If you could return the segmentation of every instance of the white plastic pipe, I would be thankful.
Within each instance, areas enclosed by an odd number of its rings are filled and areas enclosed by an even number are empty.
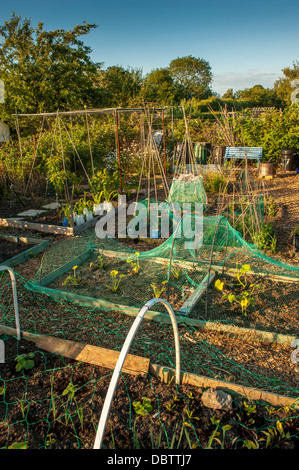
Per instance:
[[[141,323],[144,316],[150,307],[157,303],[162,303],[166,308],[170,316],[174,332],[176,357],[176,383],[180,385],[180,350],[179,335],[177,323],[173,309],[167,301],[158,297],[147,302],[141,309],[134,321],[121,350],[119,357],[114,370],[106,396],[99,422],[94,445],[94,449],[100,449],[104,435],[107,420],[113,399],[114,394],[125,359],[138,328]]]
[[[20,322],[19,318],[18,301],[17,296],[16,279],[14,271],[9,267],[7,266],[0,266],[0,271],[4,270],[8,270],[10,275],[12,285],[13,297],[14,306],[16,323],[17,340],[20,340],[21,338]]]

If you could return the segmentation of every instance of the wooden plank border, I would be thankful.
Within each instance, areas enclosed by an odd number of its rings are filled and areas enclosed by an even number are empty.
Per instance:
[[[94,227],[99,219],[99,217],[97,216],[92,219],[78,226],[71,227],[67,227],[54,225],[43,224],[34,222],[29,222],[22,220],[0,218],[0,226],[12,227],[17,228],[24,230],[30,230],[42,232],[46,233],[50,233],[68,236],[73,236],[77,235],[90,228]]]
[[[21,331],[22,338],[34,343],[39,348],[55,354],[69,358],[77,361],[91,364],[105,368],[114,369],[120,354],[120,352],[77,342],[44,335],[39,335]],[[272,404],[274,406],[289,406],[299,410],[299,398],[293,398],[257,389],[199,375],[181,371],[181,385],[187,384],[201,388],[212,388],[226,390],[229,392],[234,392],[251,400],[260,401]],[[150,363],[150,359],[138,356],[128,354],[123,365],[122,372],[132,375],[141,375],[145,377],[149,374],[159,379],[164,383],[169,384],[175,377],[176,371],[174,369]],[[3,334],[16,336],[16,330],[12,328],[0,325],[0,332]]]
[[[299,394],[297,399],[261,390],[224,381],[223,380],[213,379],[207,377],[185,372],[181,372],[181,384],[186,384],[204,388],[210,388],[226,390],[229,392],[235,392],[242,396],[246,397],[247,399],[269,403],[276,407],[287,406],[293,407],[295,409],[299,409]],[[164,383],[169,383],[175,379],[175,369],[163,367],[155,364],[150,364],[150,374],[158,378]]]
[[[3,239],[9,241],[13,243],[18,243],[19,241],[25,244],[30,244],[34,246],[15,256],[1,263],[0,262],[0,266],[4,266],[13,267],[24,262],[33,254],[38,254],[46,250],[50,245],[48,240],[41,241],[33,238],[19,237],[12,236],[6,235],[0,235],[0,242],[2,238]]]
[[[120,352],[108,349],[72,341],[45,335],[38,335],[22,331],[21,334],[22,338],[34,343],[39,348],[47,351],[56,354],[78,361],[87,363],[111,369],[115,368]],[[134,375],[140,375],[144,376],[148,375],[150,360],[143,357],[128,354],[123,364],[122,372]],[[0,325],[0,332],[4,334],[16,336],[16,330],[11,328]]]
[[[79,266],[80,265],[90,257],[93,250],[89,249],[85,251],[80,255],[74,258],[60,267],[43,277],[36,283],[40,285],[41,286],[46,286],[67,272],[75,266]]]

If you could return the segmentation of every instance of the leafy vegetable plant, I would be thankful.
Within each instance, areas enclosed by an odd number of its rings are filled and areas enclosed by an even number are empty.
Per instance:
[[[110,272],[110,273],[112,284],[110,288],[111,288],[112,292],[116,292],[118,290],[121,279],[122,278],[125,276],[122,274],[119,275],[119,277],[117,277],[118,273],[118,271],[114,270]]]
[[[151,401],[150,399],[146,397],[142,397],[142,403],[141,401],[137,401],[133,402],[133,404],[136,414],[144,416],[151,412],[153,408],[152,409]]]
[[[154,297],[156,298],[160,298],[161,294],[165,291],[166,287],[164,287],[164,283],[165,285],[168,281],[166,280],[162,282],[162,287],[160,287],[154,283],[151,283],[151,287],[152,287],[154,293]]]
[[[232,288],[236,287],[242,290],[237,294],[232,293],[229,289],[225,291],[225,283],[219,280],[220,279],[216,280],[215,285],[216,289],[222,292],[225,292],[222,298],[229,301],[231,304],[236,303],[240,305],[242,310],[242,314],[247,315],[247,309],[249,305],[255,306],[254,298],[256,290],[262,287],[256,284],[251,284],[248,286],[246,275],[251,269],[250,265],[246,264],[239,268],[236,273],[236,277],[238,281],[238,284],[231,283],[226,285]]]
[[[23,369],[27,370],[32,369],[35,365],[33,358],[34,360],[34,353],[31,353],[27,354],[23,354],[16,357],[15,360],[17,363],[15,368],[17,372],[21,371]]]
[[[131,264],[132,270],[133,273],[138,274],[139,270],[140,270],[140,266],[138,256],[139,258],[139,252],[135,252],[135,259],[129,258],[125,261],[130,264]]]

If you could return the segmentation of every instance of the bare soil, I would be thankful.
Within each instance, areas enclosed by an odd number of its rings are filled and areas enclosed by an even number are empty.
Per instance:
[[[115,393],[103,442],[103,448],[130,449],[204,449],[239,449],[252,445],[260,449],[270,448],[295,449],[299,447],[298,428],[298,417],[286,408],[277,408],[256,404],[236,395],[233,397],[232,408],[225,410],[207,408],[200,399],[204,390],[187,385],[169,386],[152,377],[122,375]],[[17,344],[15,338],[5,338],[7,361],[1,366],[0,389],[0,448],[13,448],[17,445],[30,449],[89,449],[93,448],[97,426],[111,377],[111,371],[53,355],[35,347],[32,343],[24,340]],[[32,353],[33,368],[16,371],[17,358]],[[143,402],[143,397],[148,398],[150,406],[145,415],[139,414],[135,402]],[[272,432],[269,431],[278,421],[283,428],[276,426]]]
[[[0,263],[1,263],[10,259],[25,251],[33,246],[35,246],[26,243],[9,241],[2,238],[0,240]]]

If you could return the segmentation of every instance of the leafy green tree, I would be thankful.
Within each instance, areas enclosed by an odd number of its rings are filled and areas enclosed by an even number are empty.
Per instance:
[[[212,74],[210,65],[206,60],[189,55],[184,57],[174,59],[170,63],[168,68],[175,84],[182,87],[184,91],[184,98],[189,99],[195,98],[200,99],[205,99],[212,95],[210,87],[212,80]]]
[[[101,99],[99,91],[94,85],[101,64],[94,63],[89,56],[91,49],[84,44],[80,37],[87,35],[97,25],[85,23],[76,26],[70,30],[58,29],[54,31],[45,31],[41,21],[35,29],[29,19],[24,19],[12,12],[10,20],[5,22],[0,28],[0,78],[5,82],[5,103],[1,107],[2,115],[7,117],[16,110],[21,113],[51,112],[58,109],[62,110],[99,104]]]
[[[253,87],[242,90],[237,91],[235,94],[236,99],[243,100],[248,101],[246,102],[251,102],[253,106],[262,107],[281,107],[283,104],[282,100],[279,97],[274,89],[269,88],[265,88],[261,85],[254,85]]]
[[[143,87],[142,85],[141,95],[144,101],[144,102],[162,106],[179,104],[181,99],[183,96],[183,90],[181,86],[175,85],[174,81],[168,69],[166,68],[157,68],[159,69],[154,69],[144,78]]]
[[[222,99],[235,99],[235,93],[234,95],[233,90],[234,89],[230,88],[222,95]]]
[[[278,97],[282,100],[285,105],[291,105],[291,94],[294,89],[291,85],[291,82],[296,79],[299,79],[299,61],[297,60],[293,63],[293,67],[287,67],[282,70],[284,77],[278,79],[274,84],[274,88],[276,92]]]
[[[133,103],[139,95],[142,83],[142,72],[138,69],[125,69],[120,66],[111,66],[99,73],[99,84],[102,89],[104,98],[104,107],[126,107]]]

